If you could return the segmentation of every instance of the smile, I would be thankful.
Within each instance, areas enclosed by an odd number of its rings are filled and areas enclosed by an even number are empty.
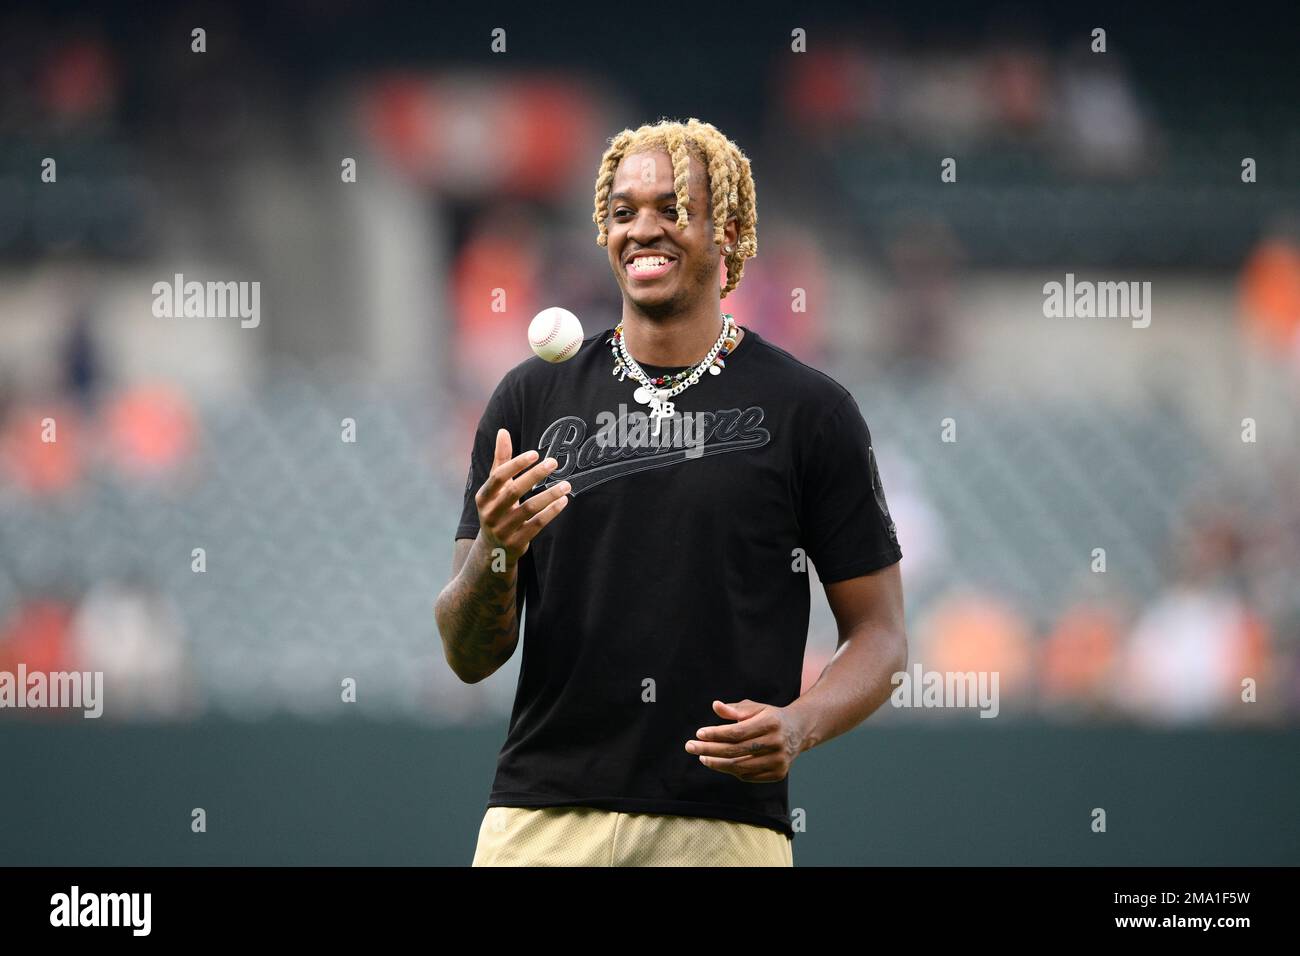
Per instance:
[[[638,256],[625,265],[625,271],[629,278],[643,281],[659,278],[668,272],[675,264],[676,260],[661,256]]]

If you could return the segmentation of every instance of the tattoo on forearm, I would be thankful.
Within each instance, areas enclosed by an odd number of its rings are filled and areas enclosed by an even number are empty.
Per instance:
[[[509,654],[517,638],[518,625],[516,600],[517,568],[513,566],[506,570],[497,572],[491,570],[490,558],[479,558],[477,543],[460,574],[453,583],[445,599],[445,619],[444,638],[461,671],[481,673],[494,671]]]

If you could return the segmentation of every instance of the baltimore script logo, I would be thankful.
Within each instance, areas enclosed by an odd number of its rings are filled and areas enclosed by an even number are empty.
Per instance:
[[[763,447],[770,441],[770,433],[760,426],[766,414],[760,406],[751,406],[745,409],[726,409],[714,411],[682,412],[664,421],[657,436],[648,425],[648,415],[639,411],[617,415],[602,413],[610,422],[588,437],[588,423],[579,416],[562,416],[546,428],[537,444],[542,458],[553,457],[559,464],[538,490],[562,480],[570,481],[572,496],[610,480],[700,457]]]

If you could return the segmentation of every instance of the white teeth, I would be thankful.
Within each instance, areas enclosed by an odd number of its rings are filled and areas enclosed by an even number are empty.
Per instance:
[[[665,264],[669,261],[666,257],[656,256],[643,256],[633,260],[630,267],[636,270],[644,270],[658,267]]]

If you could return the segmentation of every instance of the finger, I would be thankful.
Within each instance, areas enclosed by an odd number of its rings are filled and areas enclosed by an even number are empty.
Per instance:
[[[520,503],[520,509],[529,517],[534,516],[546,506],[562,496],[566,495],[571,489],[571,484],[567,481],[560,481],[548,489]]]
[[[483,486],[484,491],[487,496],[494,496],[510,479],[535,462],[540,453],[535,450],[526,452],[493,466]]]
[[[788,769],[783,769],[779,767],[762,773],[752,774],[746,774],[738,777],[742,782],[751,783],[761,783],[778,782],[785,779],[788,775]]]
[[[757,782],[754,778],[763,777],[779,780],[784,777],[781,761],[774,757],[762,755],[756,757],[734,758],[722,758],[705,756],[700,758],[701,764],[709,769],[732,775],[749,782]]]
[[[511,506],[519,502],[519,500],[556,468],[558,464],[556,459],[548,457],[509,481],[505,486],[504,493],[507,497]]]
[[[737,757],[721,757],[702,755],[698,758],[702,764],[711,768],[720,770],[743,769],[747,772],[756,772],[762,769],[770,769],[778,763],[775,758],[767,754],[760,754]]]
[[[540,453],[534,450],[523,453],[495,468],[483,486],[481,498],[476,500],[482,517],[495,522],[509,517],[508,512],[517,502],[522,493],[516,493],[511,483],[513,475],[517,475],[536,460]]]
[[[522,527],[528,531],[528,540],[535,536],[566,507],[570,499],[567,494],[561,496],[534,516],[525,521]]]
[[[689,741],[687,747],[688,751],[695,754],[723,758],[741,758],[770,753],[778,751],[781,745],[774,737],[752,739],[741,743],[705,742],[697,740]]]
[[[511,452],[512,444],[508,430],[503,428],[499,428],[496,437],[493,466],[493,468],[507,461],[511,458]]]
[[[516,522],[511,522],[510,510],[518,499],[509,496],[508,485],[510,476],[535,460],[539,452],[529,451],[494,467],[475,497],[476,506],[479,512],[481,525],[495,527],[500,526],[498,534],[509,530]]]
[[[735,720],[739,720],[747,718],[762,710],[766,705],[746,699],[731,704],[720,701],[713,701],[713,710],[720,716]]]
[[[697,732],[697,737],[703,741],[720,741],[728,743],[736,743],[760,736],[771,730],[768,711],[762,711],[750,717],[734,724],[702,727]]]

